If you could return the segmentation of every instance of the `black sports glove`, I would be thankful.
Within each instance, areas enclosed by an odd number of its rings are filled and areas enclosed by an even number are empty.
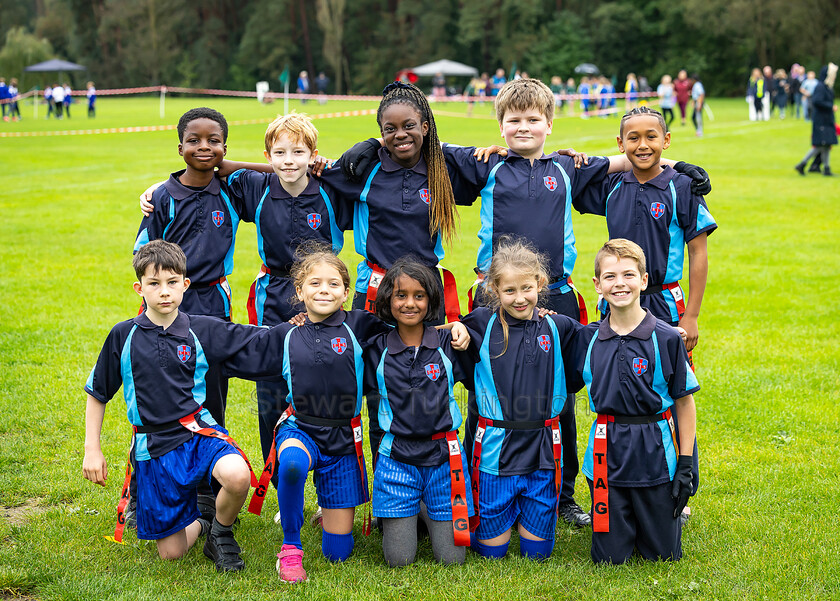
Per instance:
[[[692,178],[691,189],[692,194],[702,196],[708,195],[712,189],[710,180],[707,172],[702,167],[681,161],[673,166],[674,170],[678,172],[686,175]]]
[[[381,146],[377,138],[370,138],[370,139],[357,143],[344,153],[339,161],[342,172],[349,181],[356,183],[360,183],[364,174],[377,158],[378,151]]]
[[[679,517],[686,505],[690,496],[693,492],[693,481],[694,477],[693,470],[693,456],[689,455],[680,455],[678,459],[676,470],[672,484],[672,489],[671,494],[675,501],[675,508],[673,516],[675,518]]]

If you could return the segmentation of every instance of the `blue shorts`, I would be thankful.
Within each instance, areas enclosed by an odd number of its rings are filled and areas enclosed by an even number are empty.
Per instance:
[[[331,456],[323,453],[309,435],[291,424],[284,423],[277,432],[275,443],[278,449],[285,440],[296,439],[303,443],[312,461],[313,479],[317,494],[319,507],[330,509],[355,507],[364,503],[368,483],[366,474],[363,482],[356,455]]]
[[[451,484],[449,460],[438,466],[415,466],[399,461],[387,456],[380,455],[377,460],[374,476],[372,499],[372,510],[375,517],[392,518],[410,517],[419,514],[421,500],[425,503],[430,519],[437,521],[452,521]],[[468,469],[463,472],[467,497],[468,516],[474,515],[471,494],[471,483]],[[461,450],[462,465],[467,466],[465,452]]]
[[[224,456],[238,453],[232,445],[220,439],[202,435],[196,435],[181,445],[157,458],[136,462],[137,498],[137,538],[147,540],[159,540],[184,529],[200,516],[197,506],[196,486],[203,481],[210,483],[216,462]],[[217,430],[227,433],[224,428],[213,426]]]
[[[480,520],[476,535],[479,540],[488,540],[500,535],[512,527],[517,520],[529,533],[546,540],[554,540],[557,517],[557,496],[555,484],[555,475],[553,470],[538,470],[529,474],[512,476],[498,476],[481,472],[479,482],[479,504]]]

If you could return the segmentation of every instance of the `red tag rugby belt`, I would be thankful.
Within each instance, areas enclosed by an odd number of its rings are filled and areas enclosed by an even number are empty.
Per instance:
[[[367,510],[363,516],[363,531],[366,536],[371,534],[372,520],[370,508],[370,497],[366,472],[362,440],[361,416],[358,415],[348,420],[331,420],[309,416],[298,416],[290,405],[281,416],[275,427],[270,451],[267,460],[248,507],[248,511],[256,515],[260,515],[263,506],[269,483],[276,469],[277,458],[276,437],[277,431],[281,424],[293,415],[300,421],[307,423],[322,422],[315,425],[330,425],[325,422],[335,422],[338,426],[348,425],[353,429],[354,444],[358,467],[360,471],[364,502]]]
[[[595,428],[593,450],[593,532],[609,533],[609,493],[607,459],[608,443],[607,439],[608,423],[631,424],[641,424],[654,423],[664,420],[668,420],[677,456],[679,454],[672,415],[670,408],[663,413],[643,416],[617,416],[598,414]]]
[[[248,458],[232,437],[215,429],[202,427],[197,423],[195,418],[201,410],[186,416],[175,422],[154,426],[133,426],[134,433],[148,433],[169,430],[174,424],[178,423],[186,429],[196,434],[217,438],[225,441],[232,445],[245,461],[251,475],[251,486],[256,487],[258,483]],[[125,511],[130,499],[130,482],[132,469],[131,460],[131,449],[129,455],[126,468],[126,472],[121,494],[117,509],[118,516],[114,536],[115,542],[122,542],[125,525]]]
[[[445,439],[448,446],[450,474],[452,518],[454,541],[455,546],[470,546],[470,529],[464,471],[461,455],[460,446],[457,436],[457,431],[448,431],[435,434],[431,440]]]
[[[479,416],[475,435],[473,451],[472,480],[473,501],[475,514],[470,523],[470,531],[474,533],[480,522],[479,510],[480,472],[480,465],[482,449],[482,440],[487,428],[492,427],[508,429],[522,429],[533,430],[545,427],[550,428],[552,433],[552,446],[555,476],[556,499],[558,503],[555,509],[559,506],[559,499],[562,483],[562,443],[559,422],[559,416],[543,421],[520,422],[501,420],[493,420]]]

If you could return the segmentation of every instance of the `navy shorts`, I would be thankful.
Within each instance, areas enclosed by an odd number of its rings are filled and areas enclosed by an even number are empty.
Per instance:
[[[476,537],[481,540],[491,539],[502,534],[512,527],[517,520],[529,533],[546,540],[554,540],[557,517],[557,497],[554,470],[538,470],[529,474],[510,476],[498,476],[481,472],[479,482],[479,507],[480,519]]]
[[[622,564],[630,558],[635,550],[646,560],[678,560],[682,557],[681,540],[681,525],[679,517],[674,518],[675,500],[671,495],[672,482],[667,482],[656,486],[642,487],[622,487],[610,485],[608,492],[610,533],[593,532],[591,554],[593,562],[599,563]],[[594,483],[588,479],[591,492]]]
[[[147,540],[159,540],[182,530],[199,517],[196,487],[201,482],[211,483],[213,470],[218,460],[227,455],[239,453],[226,441],[202,435],[196,435],[183,444],[157,458],[136,462],[137,496],[137,538]],[[214,426],[217,430],[227,433],[222,427]]]
[[[367,475],[363,481],[355,454],[336,456],[324,454],[310,436],[295,426],[285,422],[277,432],[275,443],[278,449],[285,440],[296,439],[303,443],[312,461],[311,468],[319,506],[326,509],[351,508],[365,503],[364,492],[367,488]]]
[[[376,462],[373,485],[372,502],[373,515],[377,517],[390,518],[410,517],[419,514],[421,499],[427,507],[429,517],[436,521],[453,521],[451,498],[451,480],[449,460],[438,466],[415,466],[399,461],[387,456],[380,455]],[[468,495],[471,490],[471,483],[468,470],[464,470],[465,490]],[[468,515],[472,516],[474,512],[470,496],[467,500]],[[466,456],[462,448],[461,453],[462,466],[467,466]]]

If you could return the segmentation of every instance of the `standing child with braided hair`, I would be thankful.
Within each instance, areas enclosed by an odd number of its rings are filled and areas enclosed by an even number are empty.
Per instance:
[[[361,144],[376,149],[376,154],[359,164],[347,164],[347,157],[343,157],[334,168],[324,172],[322,177],[338,190],[342,201],[353,204],[353,226],[356,252],[366,259],[358,265],[353,307],[372,310],[381,278],[399,257],[409,254],[417,256],[422,264],[434,269],[444,258],[443,242],[450,244],[456,236],[458,218],[452,188],[433,115],[425,96],[416,86],[394,81],[384,88],[376,119],[382,136],[381,142],[373,138]],[[445,315],[455,317],[459,312],[454,277],[444,269],[445,309],[432,323],[442,323]]]

